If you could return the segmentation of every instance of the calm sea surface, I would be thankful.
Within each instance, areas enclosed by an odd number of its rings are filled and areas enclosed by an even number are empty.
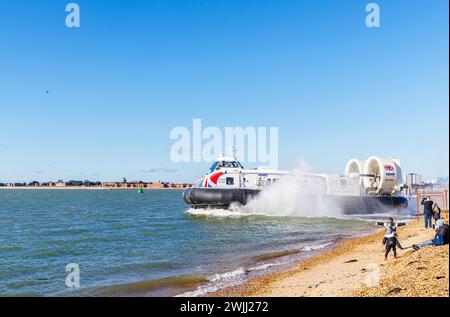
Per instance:
[[[197,295],[226,286],[241,283],[250,276],[286,265],[330,246],[338,239],[369,232],[374,229],[373,223],[355,219],[292,217],[275,217],[260,215],[231,215],[225,212],[191,214],[182,199],[182,191],[160,190],[145,191],[142,195],[132,190],[0,190],[0,295],[72,296],[87,295],[125,296],[133,295],[172,296],[180,294]],[[70,263],[77,263],[80,269],[80,288],[74,289],[66,287],[66,266]]]

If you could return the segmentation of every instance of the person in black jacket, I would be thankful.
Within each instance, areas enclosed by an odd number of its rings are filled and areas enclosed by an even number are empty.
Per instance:
[[[424,207],[424,222],[425,228],[432,228],[432,227],[433,207],[434,203],[431,199],[430,196],[425,197],[427,198],[422,199],[422,201],[421,203]]]
[[[396,231],[397,227],[406,225],[406,223],[395,223],[392,217],[388,217],[388,222],[377,222],[376,225],[384,226],[386,229],[386,231],[382,242],[385,246],[385,260],[387,260],[387,257],[391,249],[392,249],[395,260],[397,258],[396,247],[399,247],[400,251],[404,249],[400,244],[398,240],[398,236]]]

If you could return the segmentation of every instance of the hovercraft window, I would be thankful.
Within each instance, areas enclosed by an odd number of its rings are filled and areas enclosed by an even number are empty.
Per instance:
[[[232,177],[227,177],[226,180],[226,185],[234,185],[234,178]]]
[[[219,162],[214,162],[211,167],[209,171],[211,172],[215,171],[216,168]]]
[[[238,168],[242,166],[237,162],[235,161],[220,161],[222,162],[217,162],[217,167],[222,168],[222,167],[227,168]]]
[[[237,168],[242,167],[239,162],[235,161],[231,161],[233,162],[229,162],[229,166],[233,168]]]

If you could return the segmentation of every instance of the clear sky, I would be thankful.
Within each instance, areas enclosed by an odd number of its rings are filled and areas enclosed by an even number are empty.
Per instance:
[[[178,0],[80,0],[81,28],[71,30],[65,26],[67,0],[46,1],[0,0],[0,181],[76,179],[117,180],[124,176],[129,179],[193,181],[205,173],[210,163],[172,163],[168,152],[174,141],[169,139],[170,130],[177,126],[191,127],[193,118],[201,118],[204,126],[255,126],[277,126],[279,130],[279,168],[287,168],[299,157],[304,157],[315,171],[342,173],[348,159],[391,155],[401,158],[404,173],[415,171],[429,178],[448,175],[449,167],[449,25],[447,0],[415,0],[377,1],[381,10],[381,28],[372,30],[365,26],[365,5],[371,1],[283,0]]]

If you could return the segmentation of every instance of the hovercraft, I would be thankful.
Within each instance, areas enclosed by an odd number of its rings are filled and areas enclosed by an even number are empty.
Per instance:
[[[220,208],[227,209],[233,204],[246,205],[251,199],[255,199],[261,192],[267,190],[282,178],[291,176],[300,177],[307,187],[311,183],[319,190],[313,195],[320,195],[323,202],[329,201],[339,205],[346,214],[380,212],[404,209],[408,207],[408,200],[399,194],[402,182],[400,163],[396,158],[380,158],[374,156],[365,161],[353,159],[346,166],[345,175],[313,173],[298,175],[293,171],[280,171],[261,168],[255,169],[245,169],[239,161],[233,156],[220,156],[212,165],[207,174],[196,182],[193,187],[186,189],[183,193],[184,201],[193,208]]]

